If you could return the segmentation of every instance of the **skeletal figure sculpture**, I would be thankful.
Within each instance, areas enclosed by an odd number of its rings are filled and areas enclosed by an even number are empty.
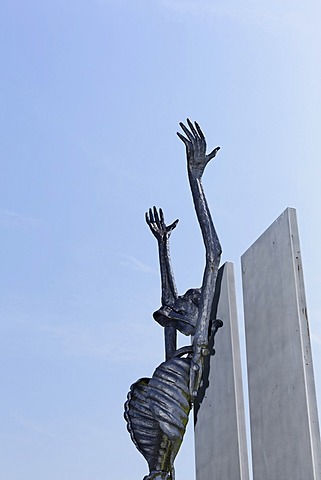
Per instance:
[[[188,177],[194,204],[205,247],[206,259],[201,289],[190,289],[182,296],[178,295],[172,270],[169,251],[169,237],[177,224],[178,220],[169,225],[165,224],[163,211],[155,207],[146,214],[146,221],[158,243],[162,290],[162,307],[153,314],[154,318],[165,329],[165,360],[155,371],[152,378],[143,378],[132,384],[125,406],[125,417],[132,440],[148,462],[150,473],[143,480],[174,480],[174,460],[182,442],[188,420],[188,416],[201,384],[205,356],[209,354],[208,344],[210,336],[214,336],[218,328],[223,324],[219,320],[211,321],[211,312],[221,254],[221,248],[206,200],[201,180],[205,168],[209,161],[215,157],[220,147],[216,147],[211,153],[206,154],[206,141],[203,133],[197,122],[193,123],[187,118],[188,127],[179,123],[184,134],[176,133],[185,145],[186,149]],[[192,345],[177,349],[177,330],[186,335],[192,335]]]

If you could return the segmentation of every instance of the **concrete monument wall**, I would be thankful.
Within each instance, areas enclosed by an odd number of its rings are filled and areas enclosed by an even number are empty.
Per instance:
[[[195,436],[196,480],[249,480],[245,426],[244,407],[237,317],[233,263],[226,263],[220,268],[212,314],[212,318],[223,320],[223,325],[217,333],[215,346],[216,354],[208,357],[203,379],[204,384],[199,393],[194,410]]]
[[[321,460],[320,439],[306,303],[296,215],[295,209],[288,208],[245,253],[242,257],[242,268],[250,409],[253,473],[254,480],[320,480]],[[218,347],[221,339],[218,332],[217,339]]]

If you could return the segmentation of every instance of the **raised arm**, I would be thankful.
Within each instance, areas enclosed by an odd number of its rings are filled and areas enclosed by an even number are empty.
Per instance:
[[[177,291],[176,287],[170,259],[169,240],[171,233],[176,226],[179,220],[175,220],[172,224],[166,226],[162,209],[160,207],[159,214],[155,206],[151,209],[145,215],[146,221],[151,231],[157,240],[158,244],[159,258],[161,278],[162,288],[162,305],[171,306],[177,297]]]
[[[163,211],[160,208],[158,214],[156,207],[153,207],[153,211],[151,208],[145,215],[146,221],[151,231],[157,240],[158,244],[159,258],[161,278],[161,300],[162,306],[171,307],[177,298],[177,290],[170,260],[169,239],[171,233],[176,226],[179,220],[178,219],[168,226],[165,223]],[[165,337],[165,355],[167,360],[172,356],[176,349],[177,337],[175,326],[166,326],[164,335]]]
[[[203,356],[207,354],[209,324],[215,288],[216,281],[221,255],[221,246],[209,210],[201,180],[203,173],[208,162],[215,157],[220,147],[216,147],[211,153],[206,154],[206,143],[204,135],[196,121],[194,126],[188,118],[187,122],[189,127],[188,129],[183,123],[179,123],[185,135],[185,136],[180,133],[176,133],[186,146],[188,176],[196,213],[201,230],[206,252],[206,261],[201,290],[201,295],[196,330],[193,342],[193,356],[191,368],[191,372],[190,387],[192,396],[195,398],[199,387],[202,373],[203,363]]]

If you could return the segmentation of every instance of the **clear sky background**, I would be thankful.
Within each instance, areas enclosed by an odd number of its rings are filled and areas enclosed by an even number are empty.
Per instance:
[[[0,372],[0,480],[139,480],[148,472],[146,463],[129,439],[122,413],[129,385],[142,376],[149,376],[163,359],[163,332],[150,315],[161,304],[156,242],[145,225],[144,213],[152,204],[163,207],[167,221],[181,220],[171,239],[172,256],[179,291],[200,286],[204,264],[204,252],[187,182],[184,146],[176,136],[178,122],[189,117],[200,122],[211,148],[221,145],[221,151],[205,173],[204,186],[223,248],[223,260],[235,263],[241,339],[243,345],[240,256],[288,205],[296,208],[298,214],[319,406],[321,412],[321,253],[321,164],[321,62],[320,3],[316,0],[242,0],[42,0],[2,0],[0,20],[1,81],[1,155],[0,222],[2,251],[0,273]],[[178,479],[194,479],[191,427],[176,463]]]

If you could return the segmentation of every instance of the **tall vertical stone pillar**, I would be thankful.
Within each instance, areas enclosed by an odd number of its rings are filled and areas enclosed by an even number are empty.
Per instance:
[[[242,256],[242,268],[249,391],[253,469],[254,480],[320,480],[321,464],[320,438],[307,313],[296,214],[294,209],[288,208]]]
[[[195,435],[196,480],[249,480],[245,426],[244,407],[237,317],[233,263],[225,263],[220,270],[216,290],[216,296],[214,300],[212,316],[223,321],[223,325],[216,334],[216,355],[207,357],[203,379],[203,386],[196,401],[194,411]]]

